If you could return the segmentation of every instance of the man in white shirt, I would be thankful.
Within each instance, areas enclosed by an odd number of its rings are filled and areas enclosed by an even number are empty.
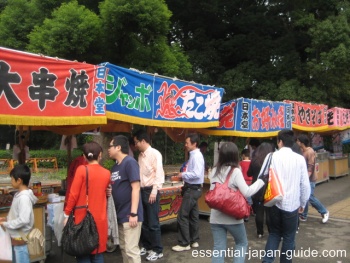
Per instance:
[[[184,185],[182,189],[182,193],[183,199],[177,216],[178,234],[178,245],[172,247],[172,250],[179,252],[189,250],[192,248],[199,248],[199,217],[198,200],[202,194],[202,185],[204,181],[204,172],[205,164],[203,156],[198,147],[199,141],[199,135],[195,133],[191,133],[186,136],[185,145],[186,150],[188,151],[190,156],[186,166],[185,171],[180,172],[177,177],[182,178]]]
[[[269,216],[270,220],[269,225],[270,230],[267,242],[265,248],[265,256],[262,262],[267,263],[273,262],[279,247],[282,238],[283,238],[280,256],[280,262],[292,262],[292,257],[295,246],[295,238],[298,222],[298,213],[302,213],[310,195],[310,187],[308,174],[305,160],[302,155],[293,152],[291,148],[295,142],[293,130],[281,130],[278,134],[277,139],[278,151],[273,153],[271,167],[274,168],[282,184],[284,195],[283,199],[274,206],[269,209]],[[267,156],[262,167],[264,167],[268,157]]]

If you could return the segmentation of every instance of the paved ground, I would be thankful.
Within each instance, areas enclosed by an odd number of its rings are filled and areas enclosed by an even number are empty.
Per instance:
[[[294,258],[293,263],[300,263],[306,262],[315,263],[350,263],[350,180],[350,176],[345,176],[317,185],[316,190],[316,195],[327,207],[330,211],[330,220],[325,224],[321,224],[321,218],[313,208],[310,208],[310,216],[306,222],[301,222],[300,229],[296,241],[296,249],[297,257]],[[209,251],[212,249],[213,242],[210,230],[210,226],[206,217],[202,217],[200,221],[200,233],[201,239],[199,248],[184,252],[172,252],[170,247],[176,244],[176,224],[171,224],[162,226],[162,239],[164,247],[164,259],[157,260],[161,263],[166,262],[207,263],[211,262],[211,258],[197,256],[200,252]],[[252,218],[246,225],[247,232],[249,243],[249,251],[252,253],[258,253],[264,248],[266,241],[266,236],[262,239],[256,239],[255,230],[254,218]],[[52,263],[66,263],[75,262],[74,258],[67,255],[62,255],[57,243],[53,242],[51,251],[46,261]],[[109,263],[122,262],[121,255],[119,249],[112,253],[105,253],[105,262]],[[262,261],[256,255],[249,257],[248,255],[245,261],[253,263]],[[234,247],[234,241],[229,236],[228,247],[230,248]],[[232,258],[227,258],[225,262],[232,262]],[[311,252],[317,254],[312,257]],[[142,261],[147,262],[143,257]],[[279,260],[274,261],[279,263]]]

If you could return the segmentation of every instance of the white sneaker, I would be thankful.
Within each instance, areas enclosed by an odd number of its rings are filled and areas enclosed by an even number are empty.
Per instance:
[[[197,242],[195,242],[191,244],[191,247],[194,248],[198,248],[199,247],[199,243]]]
[[[174,251],[180,252],[189,250],[191,249],[190,245],[186,246],[185,246],[175,245],[177,246],[173,246],[172,249]]]
[[[143,246],[140,250],[140,255],[143,256],[144,255],[149,254],[154,251],[150,250],[146,250]]]
[[[330,214],[328,210],[327,213],[323,214],[322,217],[323,215],[322,222],[322,223],[326,223],[327,222],[329,218],[329,214]]]
[[[159,254],[153,251],[146,257],[146,260],[151,261],[155,261],[163,257],[163,253],[159,253]]]

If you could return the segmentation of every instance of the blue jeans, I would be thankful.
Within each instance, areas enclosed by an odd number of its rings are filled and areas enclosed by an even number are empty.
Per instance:
[[[161,231],[158,214],[159,212],[159,207],[160,195],[161,194],[157,193],[156,201],[150,205],[149,201],[149,197],[153,188],[142,188],[141,193],[144,217],[143,215],[144,220],[142,225],[141,238],[141,243],[143,247],[147,250],[152,250],[157,253],[162,253],[163,249],[161,242]]]
[[[263,259],[263,263],[268,263],[273,262],[276,254],[278,250],[281,239],[283,237],[282,245],[280,253],[278,253],[280,256],[280,263],[291,263],[293,254],[295,249],[295,236],[297,228],[298,222],[298,209],[294,211],[289,212],[282,210],[275,206],[269,208],[269,234],[267,242],[265,247],[265,251],[266,255]]]
[[[76,257],[77,262],[80,263],[104,263],[104,258],[102,253],[98,253],[100,254],[92,254],[84,256],[78,257]]]
[[[28,263],[30,262],[30,258],[27,245],[23,245],[21,246],[12,246],[13,250],[12,248],[13,253],[12,256],[13,257],[12,262],[15,263]]]
[[[244,263],[245,261],[246,252],[248,244],[245,227],[243,223],[239,224],[231,224],[227,225],[223,224],[211,224],[211,229],[213,237],[214,243],[212,261],[212,263],[223,263],[225,260],[225,253],[227,253],[227,256],[233,256],[233,263]],[[235,251],[227,250],[227,231],[233,236],[235,243]]]
[[[310,204],[322,215],[327,213],[327,210],[319,200],[315,197],[314,192],[316,184],[315,182],[310,182],[311,192],[309,200]],[[301,215],[303,216],[301,217],[307,218],[308,212],[308,202],[307,202],[303,212]]]

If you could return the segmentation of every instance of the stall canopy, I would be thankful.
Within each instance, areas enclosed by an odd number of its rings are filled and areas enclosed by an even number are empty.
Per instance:
[[[319,104],[315,104],[300,102],[286,100],[285,103],[291,103],[292,107],[292,125],[293,129],[296,129],[302,131],[306,131],[313,132],[320,131],[328,129],[327,116],[328,105]]]
[[[328,109],[327,114],[327,120],[328,128],[324,130],[326,131],[340,131],[345,130],[350,128],[350,110],[348,109],[341,108],[337,107],[332,108]]]
[[[101,64],[106,67],[108,72],[106,80],[106,115],[108,119],[117,120],[137,124],[162,127],[193,128],[214,127],[219,125],[219,115],[220,105],[223,94],[223,89],[179,80],[139,71],[132,69],[127,69],[108,63]]]
[[[15,125],[38,126],[81,125],[95,125],[108,123],[105,112],[105,76],[106,70],[104,67],[43,56],[9,49],[0,47],[0,124]]]
[[[220,122],[219,126],[215,128],[201,129],[199,132],[210,135],[233,136],[250,137],[265,137],[276,136],[281,129],[291,129],[291,104],[283,102],[274,102],[243,98],[239,98],[222,104],[220,110]]]

